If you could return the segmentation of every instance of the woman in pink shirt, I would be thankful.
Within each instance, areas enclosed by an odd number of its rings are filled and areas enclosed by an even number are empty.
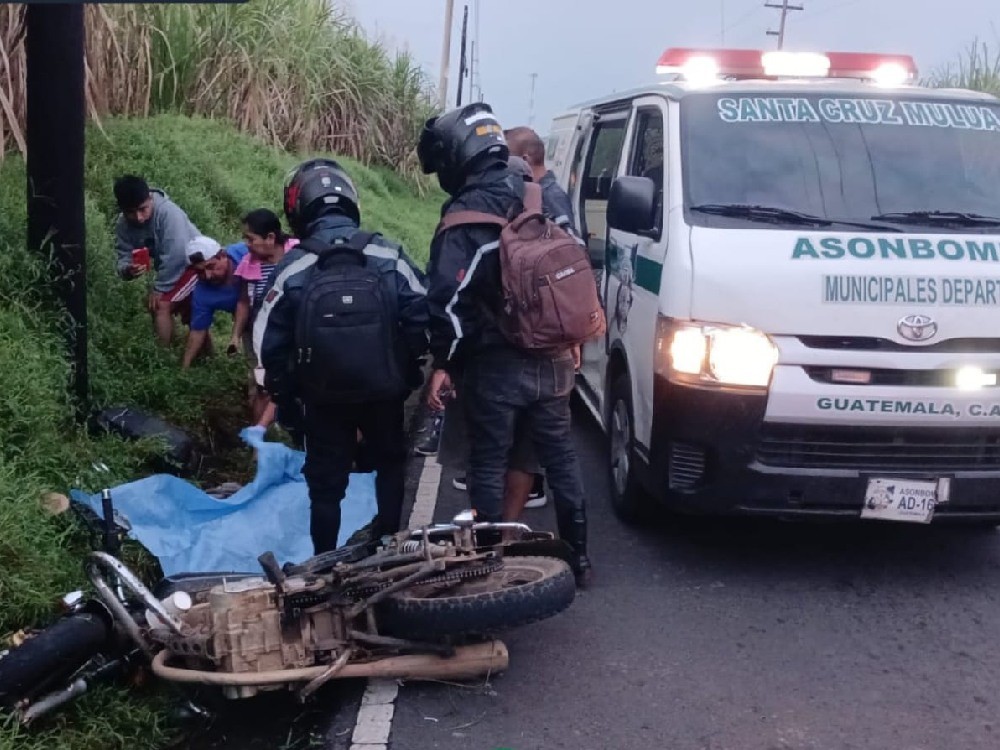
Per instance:
[[[250,386],[250,398],[255,424],[266,429],[275,420],[275,406],[263,389],[263,372],[258,366],[258,358],[252,347],[250,332],[252,328],[252,320],[260,306],[262,296],[273,276],[276,267],[287,251],[296,245],[298,241],[283,233],[279,217],[268,209],[262,208],[250,212],[243,219],[243,237],[249,249],[248,253],[235,270],[235,275],[241,279],[242,288],[234,320],[233,332],[229,347],[231,353],[238,352],[241,344],[253,364]]]

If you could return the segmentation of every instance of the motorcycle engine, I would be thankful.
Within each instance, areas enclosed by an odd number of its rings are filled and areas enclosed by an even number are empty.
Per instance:
[[[347,632],[339,610],[329,604],[331,591],[323,579],[285,578],[283,596],[264,578],[254,577],[228,581],[211,588],[205,600],[185,612],[183,619],[192,635],[185,638],[171,637],[166,640],[165,646],[176,655],[211,661],[214,671],[234,674],[267,672],[315,666],[330,660],[318,657],[339,652]],[[270,688],[230,688],[225,691],[229,697],[250,697],[259,690],[281,688],[277,685]]]

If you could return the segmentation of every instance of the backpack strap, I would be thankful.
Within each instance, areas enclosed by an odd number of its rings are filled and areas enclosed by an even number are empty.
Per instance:
[[[330,247],[327,243],[321,242],[315,238],[311,237],[300,240],[296,247],[312,254],[321,255]]]
[[[330,262],[341,264],[352,261],[359,264],[364,265],[365,261],[364,250],[379,233],[357,230],[346,241],[329,244],[310,237],[299,242],[298,246],[306,251],[318,255],[318,265],[325,265]]]
[[[456,211],[445,215],[440,222],[435,232],[435,236],[447,230],[458,226],[469,225],[494,225],[503,229],[509,223],[506,218],[485,212],[471,211]]]
[[[457,226],[470,225],[480,225],[484,224],[498,226],[501,230],[510,224],[516,229],[529,220],[544,217],[542,190],[539,184],[525,181],[524,186],[523,211],[513,221],[509,221],[503,217],[488,213],[475,211],[458,211],[446,214],[440,222],[436,230],[435,235]]]
[[[377,232],[368,232],[357,229],[347,241],[329,244],[312,237],[301,240],[297,246],[308,252],[321,255],[331,250],[348,250],[361,253],[372,241],[375,237],[382,236]]]
[[[524,186],[524,212],[533,215],[543,214],[543,197],[541,185],[534,182],[526,182]]]
[[[544,224],[546,220],[543,204],[542,190],[540,184],[526,182],[524,186],[523,209],[521,213],[510,223],[515,232],[519,232],[523,226],[529,222],[535,221],[539,221]]]
[[[375,237],[380,236],[380,233],[374,232],[368,232],[358,229],[342,247],[346,247],[351,250],[358,252],[363,252],[366,247],[370,244]]]

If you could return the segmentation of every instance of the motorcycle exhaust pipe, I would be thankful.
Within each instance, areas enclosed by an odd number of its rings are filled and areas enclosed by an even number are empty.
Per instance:
[[[22,725],[27,726],[40,717],[71,701],[87,692],[89,686],[86,680],[82,678],[78,678],[65,688],[59,691],[47,694],[33,703],[27,708],[18,712],[18,719]]]
[[[129,663],[129,657],[122,657],[108,662],[93,670],[78,677],[65,687],[60,690],[49,693],[34,701],[27,707],[18,711],[18,718],[22,725],[27,726],[40,717],[64,705],[86,693],[92,685],[112,679],[124,673]]]
[[[504,642],[497,640],[457,647],[452,657],[426,654],[395,656],[364,663],[347,664],[337,671],[334,679],[353,678],[382,678],[420,680],[458,679],[472,679],[506,670],[509,664],[509,654]],[[226,687],[255,687],[311,681],[329,672],[329,665],[295,669],[248,673],[222,673],[171,667],[166,664],[169,655],[167,651],[161,651],[152,659],[152,671],[158,677],[168,681]]]

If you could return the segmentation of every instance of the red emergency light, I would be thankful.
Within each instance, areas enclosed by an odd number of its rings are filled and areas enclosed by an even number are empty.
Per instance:
[[[867,80],[886,85],[902,85],[916,79],[917,71],[914,59],[909,55],[839,52],[818,53],[777,50],[669,48],[659,57],[657,73],[675,73],[688,80],[702,82],[725,79],[826,78],[847,78]]]

